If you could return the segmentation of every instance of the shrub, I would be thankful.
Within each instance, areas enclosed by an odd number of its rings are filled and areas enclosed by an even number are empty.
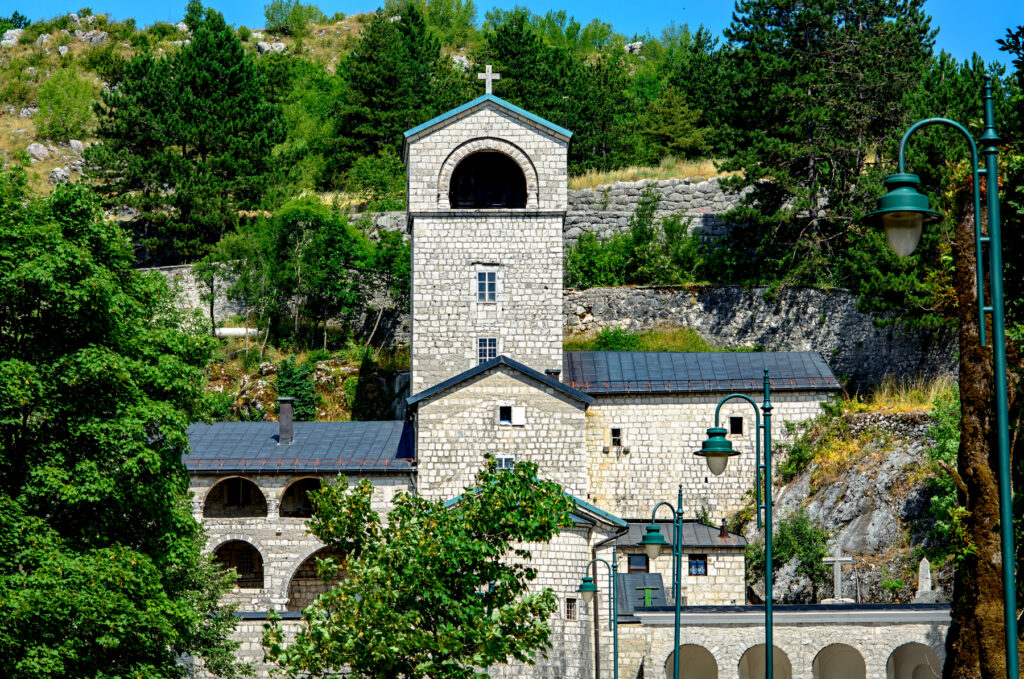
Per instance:
[[[404,209],[405,177],[405,167],[401,160],[391,151],[383,151],[376,156],[358,158],[349,171],[347,185],[350,191],[358,194],[367,201],[367,210],[374,212]]]
[[[311,23],[325,23],[328,19],[316,5],[304,5],[296,0],[273,0],[263,8],[266,22],[266,30],[275,33],[279,33],[299,38],[304,37],[307,26]]]
[[[118,53],[113,42],[108,42],[105,46],[95,47],[87,51],[82,59],[82,64],[85,69],[97,73],[104,80],[112,85],[122,82],[127,62],[124,56]]]
[[[639,334],[631,333],[622,328],[603,328],[597,335],[594,342],[593,350],[598,351],[638,351],[641,347],[641,339]]]
[[[175,25],[167,22],[156,22],[145,30],[151,37],[157,41],[167,40],[176,37],[180,33]]]
[[[796,560],[796,573],[807,578],[811,583],[816,600],[819,586],[828,582],[830,571],[823,561],[827,554],[828,535],[817,520],[812,519],[805,509],[801,509],[776,524],[773,531],[773,574],[791,561]],[[764,577],[765,567],[764,540],[749,543],[746,549],[746,570],[748,582],[754,582]]]
[[[238,32],[238,37],[241,42],[247,42],[251,39],[252,35],[252,31],[244,25],[239,27]]]
[[[298,421],[310,421],[315,420],[317,412],[317,396],[310,376],[314,367],[308,363],[300,365],[296,363],[295,357],[291,356],[279,364],[277,375],[277,387],[278,395],[282,397],[291,397],[295,399],[294,406],[294,419]]]
[[[59,70],[40,87],[38,101],[39,111],[36,118],[36,130],[45,138],[66,141],[71,138],[86,136],[93,119],[91,107],[94,98],[92,89],[88,83],[83,80],[73,68],[64,68]]]

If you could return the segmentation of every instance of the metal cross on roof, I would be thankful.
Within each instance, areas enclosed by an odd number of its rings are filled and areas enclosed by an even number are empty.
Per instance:
[[[485,80],[485,90],[486,94],[492,94],[492,87],[493,81],[500,79],[500,73],[492,72],[492,67],[489,63],[485,68],[485,73],[478,73],[478,79]]]
[[[841,583],[842,565],[846,563],[853,563],[854,559],[851,557],[846,557],[842,556],[842,549],[841,544],[837,543],[834,556],[824,558],[823,563],[832,565],[833,569],[834,589],[833,598],[838,599],[842,598],[841,589]]]

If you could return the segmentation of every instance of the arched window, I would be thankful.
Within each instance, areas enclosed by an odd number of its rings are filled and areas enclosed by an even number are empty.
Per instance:
[[[317,573],[317,560],[333,556],[340,559],[338,554],[324,547],[310,556],[298,567],[288,587],[288,598],[286,606],[286,611],[302,611],[311,604],[321,594],[333,588],[339,584],[344,576],[342,569],[326,583]]]
[[[214,551],[214,561],[224,569],[234,569],[237,575],[236,586],[241,589],[262,589],[264,581],[263,560],[259,552],[252,544],[239,540],[225,542]]]
[[[859,651],[846,644],[836,643],[825,647],[817,655],[814,660],[812,669],[814,679],[866,679],[866,666],[863,658]]]
[[[280,517],[307,518],[312,517],[312,505],[308,495],[312,491],[318,490],[321,486],[321,479],[311,478],[305,478],[292,483],[283,495],[280,507]]]
[[[712,654],[703,646],[692,644],[680,645],[679,679],[719,679],[717,662]],[[665,667],[666,677],[672,677],[674,670],[674,654],[669,654]]]
[[[205,500],[203,514],[204,518],[224,518],[263,517],[267,516],[267,503],[263,494],[253,482],[240,477],[231,477],[220,482],[210,489]]]
[[[765,651],[765,644],[759,644],[748,649],[742,656],[738,665],[740,679],[762,679],[766,676]],[[787,654],[778,647],[773,645],[773,676],[777,679],[792,679],[792,666]]]
[[[887,662],[887,679],[938,679],[942,674],[942,664],[937,653],[932,648],[920,643],[907,643],[895,649],[890,656]]]
[[[449,190],[450,208],[457,209],[525,208],[527,198],[526,179],[520,166],[509,156],[495,151],[481,151],[469,155],[461,161],[452,174]]]

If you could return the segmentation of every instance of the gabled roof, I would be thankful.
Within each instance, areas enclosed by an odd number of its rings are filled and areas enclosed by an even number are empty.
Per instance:
[[[744,548],[748,542],[743,536],[728,532],[726,537],[720,537],[720,528],[709,526],[695,519],[684,519],[681,527],[680,542],[684,548]],[[617,543],[619,547],[640,547],[642,538],[646,533],[646,527],[651,522],[631,519],[629,523],[629,531]],[[659,520],[655,522],[659,528],[667,546],[671,546],[674,538],[673,524],[671,520]]]
[[[819,353],[815,352],[640,352],[618,351],[568,351],[563,354],[563,380],[571,387],[591,395],[646,393],[699,393],[741,391],[758,391],[762,389],[764,370],[769,370],[772,390],[777,391],[812,390],[823,391],[837,391],[842,387]]]
[[[573,399],[589,405],[595,401],[592,397],[557,380],[503,355],[487,361],[409,397],[406,402],[410,406],[483,373],[499,366],[507,366]]]
[[[488,103],[492,103],[506,110],[515,115],[525,119],[547,129],[553,133],[563,137],[567,140],[572,137],[572,132],[506,101],[492,94],[485,94],[467,103],[446,112],[432,119],[405,132],[404,137],[406,143],[413,137],[431,128],[439,125],[450,119],[455,118],[465,112]]]
[[[609,524],[618,528],[627,528],[629,524],[624,520],[601,509],[563,490],[563,495],[570,499],[576,506],[576,511],[572,512],[572,517],[575,523],[600,523]],[[456,506],[462,499],[464,495],[460,495],[446,501],[444,506],[449,507]]]
[[[415,466],[413,427],[402,421],[378,421],[374,422],[295,422],[292,443],[278,444],[279,423],[275,422],[223,422],[211,424],[196,423],[187,430],[191,452],[181,459],[190,473],[294,473],[299,472],[384,471],[407,472]]]

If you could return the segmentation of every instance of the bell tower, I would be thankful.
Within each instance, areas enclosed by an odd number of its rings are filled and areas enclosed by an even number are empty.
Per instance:
[[[571,132],[492,95],[491,82],[501,76],[489,68],[479,77],[485,80],[488,93],[406,132],[403,153],[408,168],[407,189],[408,223],[412,236],[411,389],[414,394],[500,355],[513,359],[541,372],[562,369],[562,294],[563,226],[567,200],[566,165]]]

